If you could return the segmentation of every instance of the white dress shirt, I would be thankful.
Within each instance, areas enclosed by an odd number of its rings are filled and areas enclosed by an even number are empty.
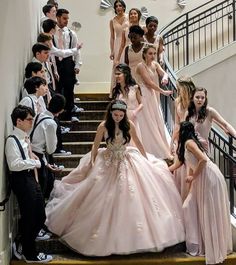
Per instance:
[[[35,94],[29,94],[23,98],[19,103],[19,105],[23,105],[31,108],[34,109],[35,113],[36,114],[41,113],[47,110],[46,107],[43,97],[41,96],[37,98]],[[33,101],[33,106],[32,104]],[[32,98],[32,102],[31,100]]]
[[[62,29],[59,30],[62,30],[63,40],[64,49],[77,48],[78,40],[76,33],[72,30],[71,30],[66,27],[65,27]],[[79,49],[77,53],[74,56],[75,65],[75,69],[79,69],[81,67],[82,63],[80,49]],[[57,26],[56,34],[55,32],[54,39],[55,43],[58,48],[59,46],[58,40],[59,38],[59,34],[58,32],[59,28]],[[71,48],[70,45],[70,37],[71,39]],[[71,33],[71,38],[70,36]]]
[[[76,46],[76,48],[68,49],[59,49],[54,46],[53,44],[50,51],[50,55],[54,55],[55,56],[64,58],[72,56],[76,56],[79,50],[78,50]]]
[[[16,127],[15,126],[13,131],[11,135],[15,135],[19,140],[24,152],[26,159],[27,160],[23,160],[21,153],[17,144],[14,138],[11,137],[7,138],[6,144],[5,147],[5,152],[8,165],[10,171],[19,171],[37,168],[41,168],[41,164],[39,160],[30,159],[29,157],[28,148],[28,143],[26,143],[25,139],[28,135],[23,131],[20,129]]]
[[[50,72],[51,68],[49,65],[49,62],[41,62],[35,57],[33,57],[32,60],[32,62],[36,62],[41,63],[43,68],[45,72],[45,76],[47,84],[53,83],[52,82],[53,74],[54,73]]]
[[[46,119],[41,122],[36,128],[33,135],[32,142],[32,151],[34,151],[38,153],[43,154],[46,152],[49,154],[51,154],[55,152],[57,144],[57,134],[56,136],[57,125],[55,121],[54,122],[54,117],[52,113],[48,111],[44,111],[46,112],[40,114],[38,118],[37,123],[43,118],[45,117],[49,117],[52,119]]]

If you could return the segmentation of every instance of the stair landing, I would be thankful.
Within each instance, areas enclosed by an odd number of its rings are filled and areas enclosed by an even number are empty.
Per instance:
[[[205,265],[205,261],[204,257],[192,257],[182,252],[181,253],[171,254],[149,253],[136,254],[124,256],[113,255],[109,257],[97,258],[92,258],[82,257],[78,254],[73,256],[70,254],[66,254],[62,256],[54,255],[54,260],[46,264],[69,265],[121,265],[119,264],[126,265],[150,265],[154,264],[161,265]],[[236,255],[235,253],[228,256],[227,260],[224,261],[223,265],[236,265]],[[10,265],[23,265],[27,264],[23,261],[12,260]]]

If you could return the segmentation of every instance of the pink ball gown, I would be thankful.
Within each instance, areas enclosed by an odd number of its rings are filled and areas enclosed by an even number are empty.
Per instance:
[[[106,256],[112,254],[126,254],[149,251],[160,251],[169,246],[174,245],[185,240],[182,212],[182,202],[171,175],[165,163],[161,161],[149,161],[134,147],[126,146],[122,135],[120,134],[113,141],[108,143],[107,148],[98,149],[98,153],[93,168],[90,164],[91,153],[86,154],[81,160],[77,168],[60,181],[56,181],[46,211],[47,217],[46,224],[51,231],[60,236],[62,240],[74,250],[85,255],[94,256]]]

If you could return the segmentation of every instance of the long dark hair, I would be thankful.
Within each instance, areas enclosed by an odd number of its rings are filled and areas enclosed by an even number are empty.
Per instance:
[[[200,109],[198,113],[197,122],[203,123],[206,118],[208,114],[207,107],[208,103],[207,94],[207,90],[205,88],[197,87],[196,87],[193,92],[188,109],[188,114],[186,118],[187,121],[189,121],[192,116],[196,115],[196,108],[194,102],[194,95],[199,91],[203,91],[205,94],[205,101],[203,105]]]
[[[115,123],[112,117],[112,111],[118,110],[124,112],[124,118],[120,121],[119,125],[119,129],[123,132],[123,137],[125,140],[124,144],[129,143],[131,138],[129,131],[130,131],[130,124],[127,115],[126,110],[127,112],[127,106],[125,102],[121,100],[112,100],[108,106],[105,121],[105,126],[107,130],[108,134],[108,138],[106,140],[107,144],[110,139],[111,143],[114,139],[115,137]]]
[[[178,144],[177,153],[179,161],[184,163],[185,159],[184,157],[185,151],[185,145],[186,141],[191,139],[192,140],[196,143],[201,151],[204,152],[204,148],[203,147],[198,139],[197,135],[195,132],[194,126],[191,122],[187,121],[185,121],[180,123],[179,139]]]
[[[115,71],[117,70],[118,71],[124,74],[125,80],[125,91],[127,95],[129,92],[129,87],[137,84],[136,83],[136,82],[133,77],[132,77],[130,68],[127,64],[121,63],[116,66]],[[115,99],[118,95],[122,93],[121,89],[121,85],[118,83],[115,84],[117,85],[113,88],[112,95],[113,99]]]
[[[116,9],[116,4],[119,3],[123,6],[124,10],[124,13],[126,9],[126,5],[124,1],[122,0],[116,0],[114,3],[113,7],[115,12],[115,14],[117,14]]]

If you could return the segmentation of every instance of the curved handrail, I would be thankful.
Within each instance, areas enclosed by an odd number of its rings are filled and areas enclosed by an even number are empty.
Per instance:
[[[236,40],[236,0],[226,0],[220,1],[212,0],[182,15],[171,22],[158,32],[162,35],[165,45],[165,51],[168,57],[168,59],[172,67],[175,71],[180,69],[185,66],[209,55],[230,44]]]
[[[211,0],[207,2],[187,12],[183,14],[168,24],[162,28],[159,32],[161,35],[162,33],[162,32],[173,24],[177,21],[181,19],[183,17],[203,7],[204,6],[208,5],[210,3],[215,1],[216,0]]]

